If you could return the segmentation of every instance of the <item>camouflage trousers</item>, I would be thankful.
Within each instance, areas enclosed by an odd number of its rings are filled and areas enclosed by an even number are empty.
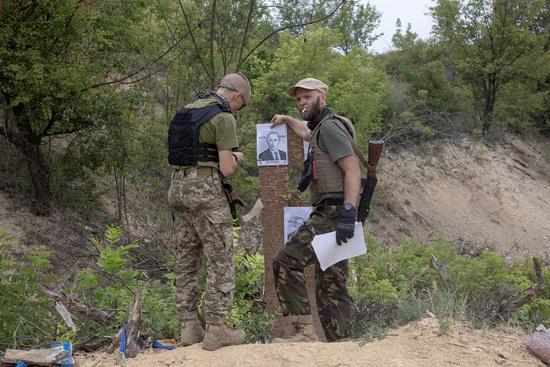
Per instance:
[[[348,270],[348,260],[341,261],[322,271],[311,243],[315,235],[334,231],[340,217],[340,211],[334,206],[317,206],[313,211],[309,218],[288,241],[275,257],[273,264],[273,268],[276,290],[282,310],[284,316],[293,315],[307,315],[311,314],[306,285],[305,268],[311,265],[315,265],[315,287],[318,312],[325,336],[329,342],[350,337],[351,313],[351,299],[347,288]]]
[[[173,172],[168,198],[173,217],[173,228],[171,236],[171,244],[176,248],[177,256],[175,304],[178,310],[181,321],[193,319],[197,317],[199,303],[201,299],[201,281],[203,260],[206,266],[206,289],[202,311],[206,322],[212,324],[222,324],[232,308],[235,284],[234,277],[232,219],[229,206],[221,185],[221,181],[218,171],[214,170],[212,175],[198,175],[196,169],[186,175],[181,170]]]

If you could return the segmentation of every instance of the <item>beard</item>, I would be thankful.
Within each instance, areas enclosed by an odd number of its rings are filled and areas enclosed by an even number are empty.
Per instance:
[[[312,105],[310,109],[305,111],[304,113],[301,113],[302,118],[306,121],[313,121],[319,116],[322,109],[321,108],[320,96],[318,96],[316,102]]]

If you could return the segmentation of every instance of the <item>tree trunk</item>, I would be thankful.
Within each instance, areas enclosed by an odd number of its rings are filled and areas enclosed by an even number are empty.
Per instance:
[[[26,139],[22,150],[27,161],[27,164],[30,177],[35,189],[35,198],[31,206],[31,211],[36,215],[49,215],[51,207],[51,195],[49,177],[49,168],[43,161],[40,151],[40,143],[34,143]]]
[[[484,92],[485,105],[483,113],[482,124],[482,133],[487,134],[492,126],[492,121],[496,98],[496,94],[498,89],[498,84],[497,77],[494,73],[487,75],[487,86]]]

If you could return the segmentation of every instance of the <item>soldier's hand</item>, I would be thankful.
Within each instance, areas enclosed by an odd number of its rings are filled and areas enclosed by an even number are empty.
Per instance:
[[[351,205],[347,204],[345,205],[351,207],[351,209],[344,210],[341,214],[340,221],[336,228],[336,240],[338,245],[341,246],[342,242],[347,244],[347,240],[352,238],[354,236],[355,226],[355,208]]]
[[[271,120],[271,123],[270,128],[272,128],[278,125],[286,123],[286,118],[288,118],[288,116],[284,115],[280,115],[276,114],[276,116],[275,114]]]

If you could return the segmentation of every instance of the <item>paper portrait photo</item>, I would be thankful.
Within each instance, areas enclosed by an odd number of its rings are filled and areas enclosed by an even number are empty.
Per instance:
[[[284,207],[284,238],[285,244],[290,238],[297,230],[308,218],[312,211],[313,207]]]
[[[270,128],[270,124],[257,124],[257,157],[259,166],[280,165],[288,165],[288,151],[287,128],[287,124],[278,125],[273,128]]]

